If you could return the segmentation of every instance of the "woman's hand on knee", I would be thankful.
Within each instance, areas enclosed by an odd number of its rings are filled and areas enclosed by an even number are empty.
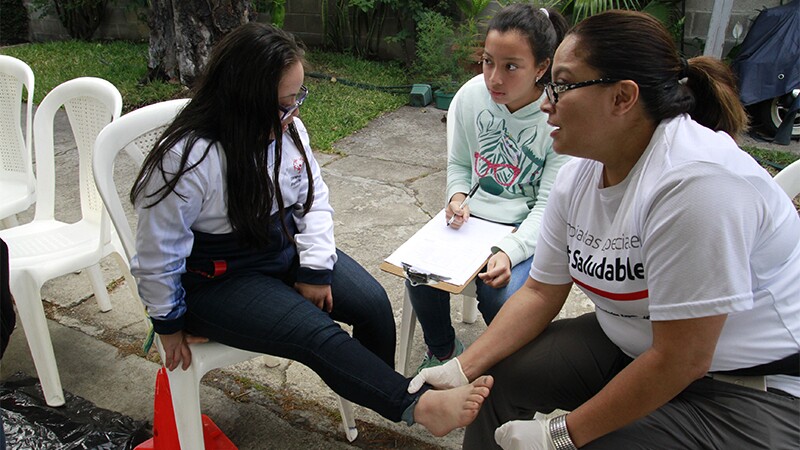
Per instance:
[[[318,285],[296,282],[294,285],[295,290],[312,303],[322,310],[331,313],[333,305],[332,293],[330,285]]]
[[[175,369],[180,364],[183,370],[187,370],[191,362],[191,351],[189,348],[189,344],[208,342],[208,339],[203,337],[190,335],[181,331],[171,334],[163,334],[159,336],[165,355],[164,366],[171,371]]]

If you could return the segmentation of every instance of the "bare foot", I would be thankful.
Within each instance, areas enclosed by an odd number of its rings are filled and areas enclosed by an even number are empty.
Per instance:
[[[415,422],[421,424],[435,436],[440,437],[445,435],[457,428],[464,427],[473,422],[485,399],[488,395],[493,384],[493,377],[484,375],[468,385],[446,390],[428,390],[420,397],[414,411]]]

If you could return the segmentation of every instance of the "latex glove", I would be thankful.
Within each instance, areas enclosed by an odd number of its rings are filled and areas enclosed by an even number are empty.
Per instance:
[[[511,421],[504,424],[495,430],[495,442],[505,450],[555,450],[555,446],[550,435],[549,428],[550,419],[535,419],[522,421],[524,420]]]
[[[424,369],[412,379],[407,389],[408,393],[413,394],[417,392],[426,382],[437,389],[450,389],[468,384],[469,382],[461,367],[458,358],[454,358],[440,366]]]

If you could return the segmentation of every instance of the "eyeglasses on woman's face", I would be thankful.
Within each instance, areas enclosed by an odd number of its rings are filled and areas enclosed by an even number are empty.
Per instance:
[[[559,94],[563,93],[570,90],[590,86],[597,84],[609,84],[618,82],[620,80],[609,78],[601,78],[575,83],[560,83],[550,82],[545,85],[545,92],[549,102],[554,106],[558,103]]]
[[[288,107],[279,105],[279,110],[283,113],[280,120],[282,122],[288,118],[291,114],[301,106],[307,97],[309,90],[305,85],[301,85],[300,90],[295,97],[295,101],[294,104]]]

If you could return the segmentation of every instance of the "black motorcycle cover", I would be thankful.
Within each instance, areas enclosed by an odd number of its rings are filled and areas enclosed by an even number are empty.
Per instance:
[[[748,105],[783,95],[800,88],[800,0],[795,0],[788,4],[762,10],[754,21],[743,42],[739,54],[732,64],[732,70],[738,75],[740,98],[743,104]]]

